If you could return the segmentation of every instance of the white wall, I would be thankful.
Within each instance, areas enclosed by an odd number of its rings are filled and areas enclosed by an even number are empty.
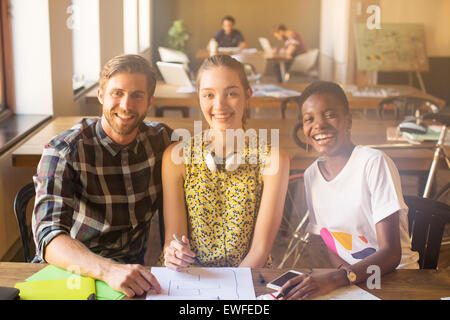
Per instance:
[[[124,53],[124,44],[123,37],[124,39],[123,8],[123,0],[99,0],[99,9],[100,17],[99,21],[100,27],[100,64],[102,66],[113,57]]]
[[[80,114],[80,107],[74,100],[72,80],[73,72],[73,58],[72,35],[72,30],[67,25],[67,20],[70,16],[66,9],[72,5],[72,0],[49,0],[50,41],[51,59],[53,114],[55,116],[74,116]]]
[[[11,2],[11,21],[14,81],[15,105],[11,107],[18,114],[53,114],[53,108],[50,45],[49,20],[49,11],[48,0],[15,0]]]
[[[380,3],[382,23],[423,23],[425,26],[425,38],[427,49],[427,55],[435,57],[446,57],[450,56],[450,1],[446,0],[381,0]]]

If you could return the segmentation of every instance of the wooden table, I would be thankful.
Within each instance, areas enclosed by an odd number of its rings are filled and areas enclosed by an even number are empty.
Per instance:
[[[388,300],[393,299],[411,300],[422,299],[437,299],[450,296],[450,270],[397,270],[381,278],[381,288],[369,290],[364,284],[358,286],[380,298]],[[17,282],[22,282],[27,278],[48,265],[44,264],[19,263],[5,262],[0,262],[0,286],[14,287]],[[258,268],[252,270],[252,275],[256,296],[274,291],[266,288],[266,284],[259,281],[259,273],[268,282],[289,269],[274,269]],[[327,269],[313,269],[313,274],[319,273],[327,271]],[[304,270],[300,269],[299,271],[307,272],[310,270]]]
[[[178,86],[167,84],[158,80],[156,87],[153,106],[173,106],[177,107],[186,106],[199,107],[198,97],[197,93],[181,93],[177,92]],[[354,96],[349,90],[352,87],[348,85],[343,85],[344,90],[347,90],[346,93],[349,103],[350,109],[354,110],[377,109],[379,102],[385,97],[360,97]],[[442,109],[445,105],[445,101],[435,97],[413,87],[404,85],[376,85],[369,88],[390,89],[394,89],[402,95],[406,95],[431,99]],[[285,98],[263,97],[260,96],[256,97],[252,97],[250,101],[250,107],[269,108],[279,108]],[[285,83],[276,85],[284,88],[297,91],[301,93],[310,83]],[[100,104],[97,98],[97,91],[98,87],[95,87],[86,93],[85,100],[85,104]]]
[[[42,155],[43,146],[50,141],[52,137],[70,128],[79,121],[82,117],[60,117],[54,119],[44,127],[38,131],[27,141],[13,152],[12,157],[13,165],[17,167],[36,167]],[[261,129],[278,129],[280,145],[289,155],[291,159],[291,170],[304,170],[314,161],[317,156],[314,152],[306,152],[295,144],[291,138],[290,132],[296,121],[291,119],[249,119],[246,130],[250,128]],[[433,156],[433,149],[421,149],[413,147],[404,148],[400,148],[385,148],[383,149],[394,161],[400,171],[425,172],[429,170]],[[386,147],[392,146],[392,142],[386,141],[386,128],[397,125],[396,121],[380,120],[353,120],[352,136],[353,140],[356,144],[368,145],[383,145]],[[194,121],[198,121],[201,119],[185,118],[146,118],[149,120],[163,122],[170,126],[172,129],[183,128],[188,129],[192,134],[194,130]],[[203,124],[203,129],[207,128],[206,124]]]

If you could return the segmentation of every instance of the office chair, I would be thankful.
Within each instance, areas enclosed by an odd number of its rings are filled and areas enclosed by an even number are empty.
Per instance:
[[[289,179],[282,221],[279,231],[279,235],[289,242],[277,268],[283,268],[291,256],[292,258],[292,268],[296,265],[309,242],[309,234],[306,230],[306,224],[309,215],[306,208],[306,202],[304,198],[304,190],[303,173],[290,175]],[[279,241],[282,242],[283,238]]]
[[[299,116],[299,121],[292,127],[291,132],[291,137],[294,142],[301,148],[307,151],[308,153],[308,145],[301,140],[298,135],[298,134],[303,132],[303,125],[301,116]]]
[[[252,82],[254,81],[258,82],[261,78],[265,71],[267,63],[267,59],[262,54],[258,53],[238,53],[231,56],[243,64],[249,81]]]
[[[187,55],[184,52],[164,47],[158,47],[158,51],[160,55],[161,59],[161,61],[165,62],[169,62],[180,63],[184,65],[188,72],[189,70],[189,66],[188,68],[189,63],[189,59]]]
[[[288,97],[281,102],[280,107],[281,111],[282,119],[285,119],[286,117],[286,110],[288,105],[291,104],[296,104],[299,112],[301,112],[300,105],[299,97]]]
[[[430,199],[413,196],[405,196],[404,198],[406,203],[409,208],[408,219],[409,229],[409,233],[412,240],[411,244],[412,250],[419,252],[419,265],[420,269],[437,269],[442,238],[445,228],[445,224],[450,222],[450,208],[447,204]]]
[[[428,112],[435,113],[439,112],[439,108],[434,101],[425,98],[408,96],[398,96],[396,97],[391,97],[383,99],[379,104],[377,108],[377,115],[379,119],[384,119],[384,112],[387,106],[394,106],[394,119],[399,120],[407,115],[415,115],[416,110],[421,110],[421,106],[427,106]]]
[[[285,83],[290,79],[290,74],[295,72],[304,74],[308,76],[314,77],[318,77],[318,72],[314,68],[317,62],[319,54],[319,49],[315,48],[316,49],[311,49],[304,53],[298,55],[294,57],[293,61],[285,75]]]
[[[22,243],[24,258],[25,262],[31,262],[30,254],[29,239],[29,233],[26,221],[26,211],[29,200],[35,196],[35,192],[34,183],[29,183],[21,188],[16,195],[14,202],[14,210],[15,214],[18,224]]]

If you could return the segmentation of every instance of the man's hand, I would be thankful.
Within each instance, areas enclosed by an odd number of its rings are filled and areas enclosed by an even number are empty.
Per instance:
[[[107,269],[103,278],[106,283],[114,290],[122,292],[128,297],[139,296],[152,289],[154,289],[158,295],[161,291],[160,284],[149,270],[141,265],[137,264],[124,264],[112,263]]]

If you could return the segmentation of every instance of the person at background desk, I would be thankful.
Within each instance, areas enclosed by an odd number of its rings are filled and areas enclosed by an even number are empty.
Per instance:
[[[294,31],[287,28],[284,24],[279,24],[275,29],[273,34],[278,40],[283,41],[284,44],[282,48],[276,48],[274,52],[289,61],[284,61],[286,70],[287,70],[292,63],[293,58],[298,55],[306,52],[307,48],[300,33]],[[279,82],[283,82],[283,76],[280,65],[278,62],[275,66],[275,71]]]
[[[140,295],[153,288],[160,293],[160,285],[150,271],[142,266],[144,258],[151,219],[161,199],[161,160],[163,152],[170,143],[171,129],[160,123],[143,121],[152,103],[156,84],[155,74],[148,61],[137,55],[122,55],[111,59],[102,69],[99,82],[98,98],[103,107],[101,118],[82,119],[77,125],[53,138],[45,147],[34,179],[36,195],[32,226],[36,248],[36,261],[44,261],[65,269],[76,265],[82,274],[104,281],[112,288],[129,296]]]
[[[208,50],[210,50],[214,47],[234,47],[247,48],[247,45],[243,36],[240,31],[234,28],[235,23],[235,19],[231,16],[225,16],[222,20],[222,28],[216,32],[209,42],[208,45]]]

